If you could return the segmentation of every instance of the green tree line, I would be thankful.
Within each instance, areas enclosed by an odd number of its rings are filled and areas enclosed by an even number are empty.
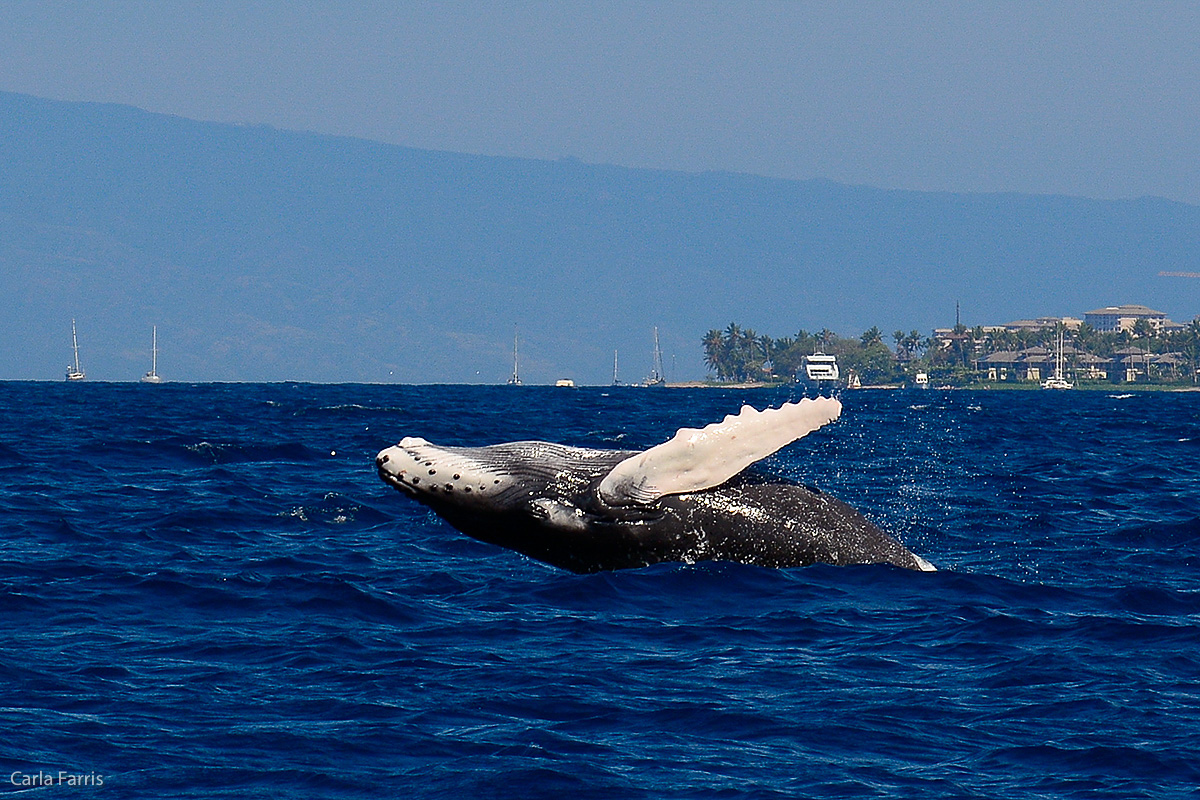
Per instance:
[[[818,351],[836,355],[843,370],[852,370],[864,381],[872,384],[901,378],[900,363],[918,357],[929,346],[916,330],[906,334],[898,332],[897,346],[903,354],[901,359],[883,342],[883,334],[877,327],[873,327],[856,338],[844,338],[827,329],[815,332],[800,330],[795,335],[777,339],[758,334],[753,330],[731,322],[724,330],[712,329],[705,334],[702,341],[706,365],[721,381],[791,381],[801,366],[803,357]]]
[[[1180,328],[1156,332],[1147,320],[1137,320],[1129,331],[1100,332],[1085,323],[1076,330],[1067,330],[1062,326],[1033,329],[985,331],[982,327],[956,326],[946,338],[923,337],[919,331],[893,331],[889,347],[881,330],[874,326],[857,337],[846,338],[826,329],[815,332],[801,331],[778,340],[732,322],[724,330],[710,329],[702,339],[706,367],[721,381],[789,381],[794,379],[806,355],[819,351],[836,355],[844,375],[853,370],[864,383],[890,383],[910,380],[916,372],[927,372],[935,382],[962,385],[981,380],[977,365],[991,353],[1043,347],[1053,351],[1061,329],[1068,350],[1077,358],[1084,353],[1110,360],[1132,346],[1153,354],[1175,354],[1178,365],[1150,370],[1149,379],[1164,382],[1196,382],[1200,363],[1200,318]]]

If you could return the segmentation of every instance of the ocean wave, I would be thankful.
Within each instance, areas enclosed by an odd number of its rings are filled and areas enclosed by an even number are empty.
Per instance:
[[[11,770],[103,773],[105,790],[122,797],[463,796],[693,797],[697,796],[1188,797],[1200,778],[1187,755],[1200,747],[1196,679],[1199,666],[1200,467],[1193,461],[1200,397],[967,393],[935,398],[901,392],[848,396],[840,423],[779,453],[768,466],[848,500],[940,567],[935,574],[881,567],[768,569],[728,563],[670,564],[580,577],[469,538],[377,481],[372,456],[401,432],[466,446],[526,438],[639,448],[722,416],[742,403],[778,403],[771,392],[686,391],[540,394],[537,415],[502,387],[192,386],[161,408],[130,409],[119,387],[93,386],[87,404],[57,400],[44,386],[11,386],[0,424],[0,676],[6,732],[0,754]]]

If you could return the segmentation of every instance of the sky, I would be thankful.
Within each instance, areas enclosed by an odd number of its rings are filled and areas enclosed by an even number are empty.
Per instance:
[[[64,100],[114,102],[201,120],[258,124],[370,139],[418,148],[690,171],[721,170],[792,179],[816,178],[894,189],[1065,194],[1107,199],[1151,195],[1200,205],[1200,4],[1192,2],[634,2],[171,2],[95,2],[7,0],[0,4],[0,89]]]

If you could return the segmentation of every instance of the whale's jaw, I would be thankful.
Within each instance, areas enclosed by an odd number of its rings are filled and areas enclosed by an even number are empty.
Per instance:
[[[381,451],[375,460],[379,476],[388,484],[430,508],[453,527],[473,538],[520,552],[538,560],[580,573],[612,568],[609,526],[591,529],[599,509],[595,487],[600,478],[631,453],[620,451],[603,451],[532,441],[507,443],[476,448],[440,447],[419,438],[405,438],[397,445]],[[640,566],[651,562],[625,560],[616,566]]]

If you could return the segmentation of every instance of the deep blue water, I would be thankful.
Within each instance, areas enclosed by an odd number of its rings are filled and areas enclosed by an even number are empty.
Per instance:
[[[1159,798],[1196,796],[1200,764],[1200,394],[859,392],[845,394],[843,419],[772,457],[769,467],[843,497],[941,569],[929,575],[880,566],[771,570],[730,564],[670,565],[580,577],[469,539],[376,479],[373,454],[409,434],[443,444],[481,444],[527,438],[632,449],[657,444],[681,426],[713,422],[748,401],[760,407],[786,398],[771,392],[463,387],[6,383],[0,391],[0,792],[17,792],[13,777],[67,773],[102,778],[103,786],[42,786],[35,796],[537,798],[848,797]]]

